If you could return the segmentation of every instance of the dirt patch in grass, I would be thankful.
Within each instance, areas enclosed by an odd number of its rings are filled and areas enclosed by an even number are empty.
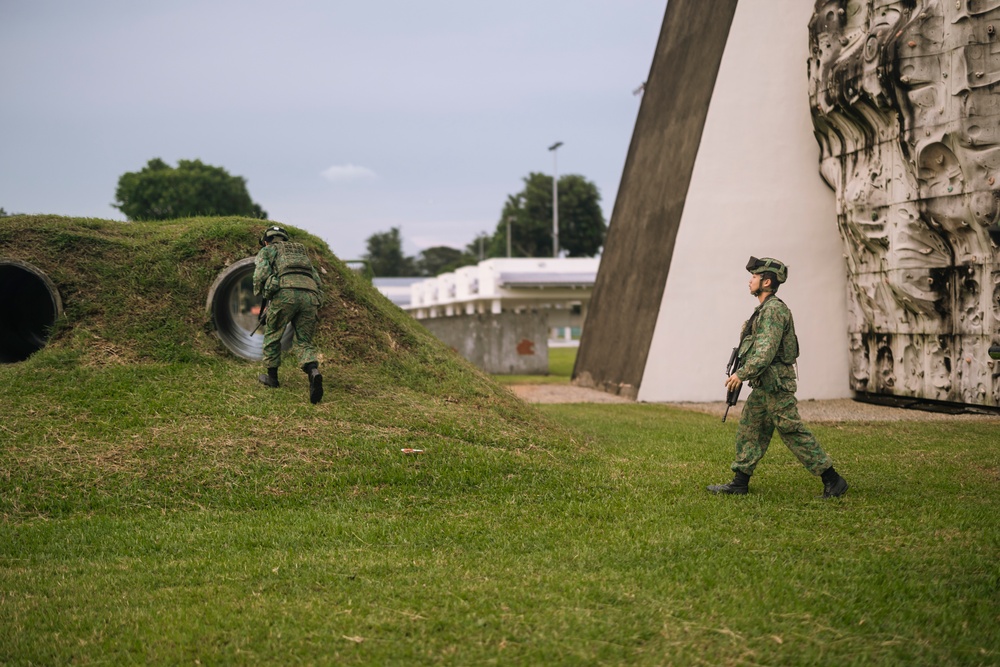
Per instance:
[[[1000,422],[1000,414],[951,414],[918,409],[873,404],[847,399],[809,400],[799,402],[799,414],[805,422],[840,422],[939,421]],[[635,401],[594,389],[565,384],[514,384],[506,387],[525,402],[543,404],[598,403],[631,403]],[[713,402],[672,402],[664,404],[680,408],[722,417],[726,409],[725,401]],[[741,402],[729,410],[727,420],[739,420],[744,403]]]
[[[526,402],[543,404],[562,403],[631,403],[629,399],[593,389],[564,384],[518,384],[507,386],[513,393]]]

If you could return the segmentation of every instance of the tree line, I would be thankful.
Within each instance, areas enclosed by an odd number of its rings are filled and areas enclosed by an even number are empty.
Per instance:
[[[445,246],[430,247],[410,258],[403,253],[400,227],[373,234],[367,240],[366,260],[375,276],[434,276],[493,257],[551,257],[553,253],[552,176],[532,171],[524,180],[524,187],[520,192],[507,196],[494,232],[480,232],[462,249]],[[235,215],[267,219],[267,212],[249,196],[245,178],[231,175],[223,168],[205,164],[198,160],[180,160],[175,168],[158,158],[152,158],[140,171],[124,173],[119,179],[113,205],[131,221],[165,220],[183,217]],[[559,247],[561,254],[571,257],[595,256],[603,245],[607,227],[600,206],[600,194],[596,186],[579,175],[569,174],[560,177],[558,183]],[[0,207],[0,217],[10,215]]]
[[[552,176],[532,171],[524,180],[524,187],[519,193],[507,196],[494,232],[478,234],[463,250],[444,245],[428,248],[412,258],[403,253],[400,227],[393,227],[388,231],[374,234],[367,239],[367,251],[365,257],[376,277],[423,276],[436,276],[485,259],[499,257],[552,257],[554,244]],[[592,257],[601,251],[607,231],[607,225],[600,207],[600,194],[596,185],[579,175],[569,174],[558,179],[559,253],[571,257]]]

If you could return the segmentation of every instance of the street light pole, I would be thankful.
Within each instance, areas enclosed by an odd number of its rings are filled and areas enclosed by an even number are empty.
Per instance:
[[[557,150],[564,142],[558,141],[547,149],[553,153],[554,167],[553,174],[553,258],[559,257],[559,237],[558,214],[558,178],[557,155]]]
[[[506,217],[507,246],[507,256],[509,259],[512,255],[511,238],[511,216]]]

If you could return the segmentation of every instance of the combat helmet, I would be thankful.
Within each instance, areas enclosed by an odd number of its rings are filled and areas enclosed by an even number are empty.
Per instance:
[[[751,256],[746,266],[746,270],[753,274],[761,274],[765,272],[770,272],[775,275],[778,284],[784,283],[787,279],[788,268],[783,262],[773,258],[758,258]]]
[[[260,245],[263,246],[267,243],[279,238],[285,241],[288,241],[290,237],[287,231],[279,226],[271,226],[266,229],[259,240]]]

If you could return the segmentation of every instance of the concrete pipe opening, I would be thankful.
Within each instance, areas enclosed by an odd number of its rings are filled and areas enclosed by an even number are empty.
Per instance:
[[[260,310],[261,298],[253,294],[253,276],[255,265],[255,258],[249,257],[232,264],[220,273],[209,291],[206,307],[217,334],[227,349],[236,355],[245,359],[258,361],[263,358],[263,325],[251,336],[258,323],[258,314]],[[290,325],[283,333],[281,344],[284,351],[290,349],[292,344],[292,331]]]
[[[26,360],[30,355],[44,347],[57,318],[62,315],[62,302],[57,289],[50,279],[38,268],[18,260],[0,258],[0,311],[3,315],[0,319],[0,363],[14,363]]]

